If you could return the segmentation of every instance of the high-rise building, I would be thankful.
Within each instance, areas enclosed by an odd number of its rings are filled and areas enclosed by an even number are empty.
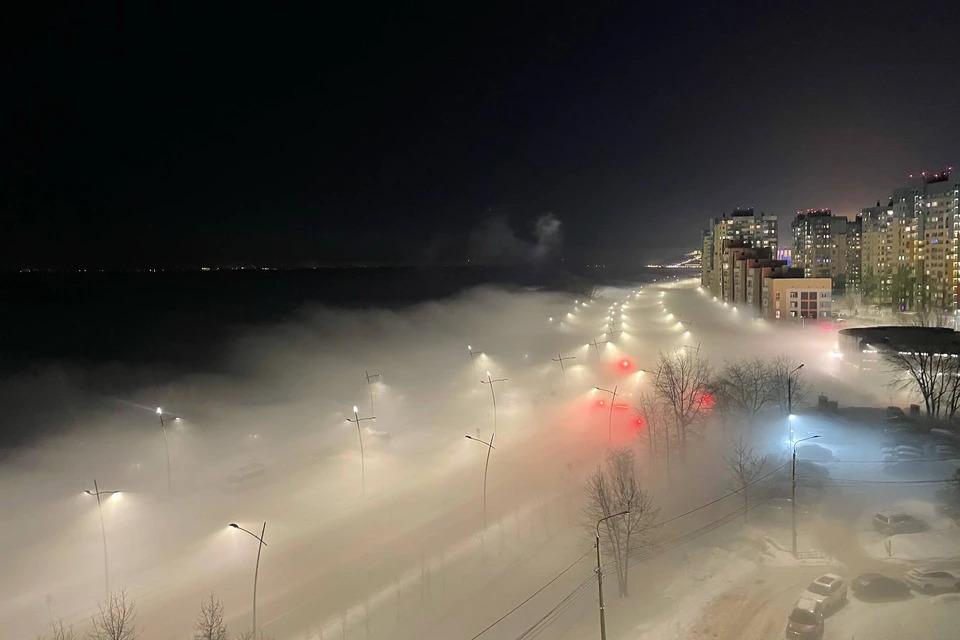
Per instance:
[[[833,215],[830,209],[812,209],[797,213],[792,225],[793,237],[793,266],[802,269],[805,278],[830,278],[836,291],[845,289],[848,268],[847,249],[847,233],[848,221],[846,217]]]
[[[859,291],[861,278],[862,250],[862,216],[858,215],[853,221],[848,221],[846,233],[846,291]]]
[[[863,209],[861,273],[861,289],[866,298],[877,304],[889,304],[898,310],[940,309],[957,310],[960,284],[960,180],[948,170],[940,173],[925,174],[912,178],[910,184],[895,190],[886,207],[879,205]]]
[[[738,247],[761,249],[770,249],[771,255],[776,253],[778,241],[777,216],[757,213],[751,208],[734,210],[729,216],[725,212],[722,216],[711,219],[703,235],[703,254],[701,284],[721,299],[732,299],[733,263],[724,256],[729,248]]]

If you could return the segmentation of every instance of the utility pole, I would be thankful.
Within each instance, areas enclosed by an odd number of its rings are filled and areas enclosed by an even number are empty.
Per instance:
[[[629,514],[629,510],[628,510],[602,518],[597,521],[596,528],[595,542],[597,563],[596,570],[598,582],[599,604],[599,613],[601,640],[606,640],[605,615],[605,609],[602,584],[602,571],[600,541],[599,528],[601,523],[612,518],[624,515]]]
[[[365,466],[364,451],[362,437],[361,422],[368,420],[375,420],[375,416],[360,418],[358,414],[358,406],[353,406],[354,419],[347,418],[346,420],[356,424],[358,430],[358,434],[361,457],[361,481],[362,495],[365,495]]]

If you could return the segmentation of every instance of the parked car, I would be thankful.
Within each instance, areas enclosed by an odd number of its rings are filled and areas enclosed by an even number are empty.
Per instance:
[[[904,576],[904,580],[914,589],[928,594],[953,591],[960,591],[960,570],[936,566],[927,566],[910,569]]]
[[[864,600],[897,599],[909,597],[910,589],[908,585],[900,580],[874,573],[867,573],[856,577],[851,583],[851,587],[855,595]]]
[[[876,514],[873,519],[873,526],[879,532],[885,535],[889,535],[907,533],[914,533],[922,531],[926,528],[925,523],[917,518],[905,513],[889,511],[883,511]]]
[[[835,612],[847,602],[847,584],[840,575],[829,573],[815,579],[805,590],[800,598],[815,600],[820,606],[820,610],[825,614]]]
[[[823,637],[824,625],[822,611],[818,601],[802,597],[797,602],[789,615],[785,631],[785,637],[789,640],[819,640]]]

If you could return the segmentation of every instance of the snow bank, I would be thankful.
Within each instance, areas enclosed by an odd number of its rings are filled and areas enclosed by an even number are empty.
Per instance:
[[[636,627],[636,640],[662,640],[666,638],[682,638],[688,636],[692,627],[700,621],[699,612],[705,611],[708,605],[744,576],[757,569],[757,563],[746,558],[744,550],[736,551],[713,547],[697,549],[685,555],[685,570],[664,589],[662,597],[673,602],[675,606],[666,608],[669,617],[654,620]]]
[[[957,636],[957,617],[960,594],[946,594],[935,597],[917,596],[904,601],[885,603],[866,603],[852,599],[846,607],[826,621],[824,639],[868,638],[872,640],[902,640],[906,638],[916,638],[926,640],[955,640]]]

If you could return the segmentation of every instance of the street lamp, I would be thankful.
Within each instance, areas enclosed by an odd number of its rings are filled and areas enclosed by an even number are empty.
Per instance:
[[[804,367],[804,363],[801,363],[788,373],[787,381],[788,403],[788,425],[790,433],[790,441],[793,441],[794,432],[793,427],[792,400],[792,380],[794,374]]]
[[[803,439],[793,442],[792,447],[791,480],[791,496],[792,518],[792,552],[795,559],[798,553],[797,536],[796,507],[796,446],[801,442],[821,437],[818,435],[814,435]]]
[[[94,490],[85,489],[85,494],[96,497],[101,527],[103,546],[105,588],[108,599],[110,594],[109,585],[108,559],[107,544],[104,519],[102,509],[101,495],[108,495],[119,494],[121,491],[111,490],[100,490],[96,479],[94,479]]]
[[[598,356],[600,355],[599,348],[599,344],[605,344],[609,342],[609,340],[598,341],[595,337],[592,342],[588,343],[588,346],[593,346]]]
[[[229,527],[235,528],[248,534],[258,541],[258,549],[255,568],[253,592],[252,627],[253,634],[252,638],[256,638],[256,632],[257,628],[256,619],[256,600],[259,564],[262,547],[267,545],[264,539],[266,521],[264,521],[260,536],[242,527],[235,523],[230,523]]]
[[[170,462],[170,456],[167,435],[165,425],[164,413],[161,407],[156,407],[156,413],[159,418],[164,442],[166,459],[166,467],[168,486],[168,493],[172,493],[172,486]]]
[[[354,419],[347,418],[346,420],[356,424],[358,430],[358,434],[361,457],[361,480],[362,494],[365,494],[365,466],[364,451],[362,437],[361,422],[368,420],[375,420],[375,416],[360,418],[358,414],[358,408],[355,404],[353,407]]]
[[[501,382],[505,382],[509,379],[492,379],[489,370],[486,373],[486,380],[481,380],[481,384],[487,384],[490,388],[493,405],[493,418],[494,424],[493,433],[495,434],[497,427],[497,407],[494,387],[495,383]]]
[[[788,373],[787,383],[788,399],[788,415],[792,417],[792,382],[793,374],[797,372],[805,366],[803,362],[796,367]]]
[[[374,379],[382,377],[381,373],[379,371],[371,372],[365,370],[365,375],[368,387],[369,399],[370,399],[371,415],[375,414],[374,405],[372,382]]]
[[[599,613],[601,636],[601,640],[606,640],[604,602],[602,584],[602,572],[600,542],[599,527],[601,523],[612,518],[629,514],[629,509],[621,512],[604,517],[598,520],[596,524],[596,533],[595,540],[597,563],[596,570],[598,582],[599,602]]]
[[[550,359],[553,361],[559,363],[561,370],[562,376],[566,377],[565,376],[564,361],[569,360],[576,359],[575,356],[564,357],[559,351],[557,357]]]
[[[597,390],[612,394],[611,395],[610,407],[608,417],[608,445],[612,443],[612,414],[618,390],[618,385],[615,385],[613,390],[604,389],[599,387],[593,387]]]
[[[487,449],[484,471],[482,502],[483,516],[483,528],[486,529],[487,520],[486,493],[488,469],[491,451],[496,448],[493,445],[495,435],[495,431],[491,436],[491,437],[489,442],[482,439],[473,437],[469,435],[465,435],[465,438],[485,445]]]

